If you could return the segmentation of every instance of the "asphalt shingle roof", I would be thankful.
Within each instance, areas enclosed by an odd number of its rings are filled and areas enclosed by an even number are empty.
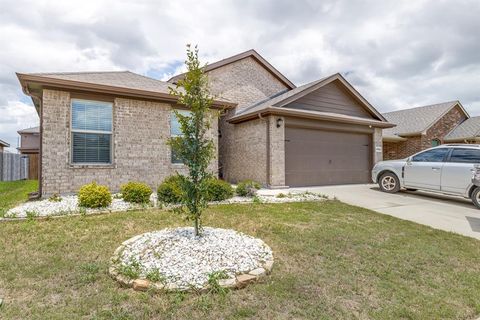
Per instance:
[[[383,130],[383,136],[396,136],[423,132],[427,129],[454,106],[459,101],[451,101],[442,103],[402,110],[385,113],[382,115],[391,123],[396,124],[396,127],[390,128]]]
[[[104,85],[134,89],[154,92],[169,93],[169,89],[170,83],[158,80],[141,75],[128,71],[114,71],[110,72],[76,72],[54,73],[32,73],[31,75],[39,76],[57,79],[76,81],[95,84]]]
[[[38,126],[34,127],[23,129],[16,132],[20,133],[39,133],[40,131],[40,127]]]
[[[480,116],[472,117],[466,120],[445,136],[445,140],[449,140],[468,139],[478,137],[480,136]]]

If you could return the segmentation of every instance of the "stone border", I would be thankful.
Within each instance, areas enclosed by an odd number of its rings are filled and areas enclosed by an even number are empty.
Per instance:
[[[159,282],[152,282],[146,279],[130,279],[120,273],[118,269],[119,264],[118,262],[121,258],[123,251],[127,245],[134,242],[140,238],[143,234],[140,234],[125,241],[115,250],[113,255],[110,260],[111,264],[108,270],[110,276],[124,287],[132,288],[137,291],[144,291],[151,290],[155,291],[172,292],[178,291],[189,292],[206,292],[211,287],[207,286],[200,288],[185,288],[177,286],[174,284],[165,285]],[[240,289],[245,287],[249,284],[257,281],[267,275],[271,273],[273,267],[274,259],[265,261],[262,267],[250,271],[246,273],[238,274],[233,278],[224,279],[220,279],[218,283],[220,287],[234,289]]]

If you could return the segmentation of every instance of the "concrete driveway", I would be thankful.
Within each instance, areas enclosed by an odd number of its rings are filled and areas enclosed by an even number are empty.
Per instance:
[[[402,191],[395,194],[390,194],[381,192],[377,185],[371,184],[366,185],[349,185],[295,188],[272,190],[261,190],[261,193],[267,195],[274,195],[279,193],[311,191],[320,193],[337,198],[341,201],[350,204],[370,209],[381,213],[390,215],[401,219],[408,220],[442,230],[455,232],[463,235],[480,239],[480,210],[475,207],[470,201],[466,199],[435,194],[417,191],[417,192]]]

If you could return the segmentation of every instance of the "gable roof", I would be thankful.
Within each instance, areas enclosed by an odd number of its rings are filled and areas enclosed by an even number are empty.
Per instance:
[[[474,139],[480,137],[480,116],[472,117],[467,119],[455,128],[449,133],[445,136],[444,141],[457,141],[461,140]]]
[[[31,96],[37,110],[39,110],[39,100],[42,94],[43,87],[56,88],[107,94],[129,97],[157,100],[176,103],[178,98],[170,94],[169,87],[170,83],[154,79],[128,71],[111,71],[107,72],[73,72],[51,73],[34,73],[26,74],[16,73],[25,94]],[[215,100],[212,105],[215,107],[232,107],[236,105],[235,103]]]
[[[389,122],[396,124],[396,127],[388,129],[383,131],[383,136],[385,137],[408,136],[419,135],[425,132],[454,107],[459,106],[468,118],[470,117],[458,100],[452,101],[435,104],[424,106],[401,110],[385,113],[383,114]]]
[[[39,133],[40,131],[40,127],[38,126],[34,127],[32,127],[24,129],[18,131],[16,132],[20,134],[25,133]]]
[[[321,114],[329,114],[336,117],[339,116],[324,112],[299,110],[283,107],[286,105],[322,87],[334,81],[339,81],[369,112],[377,118],[376,122],[386,124],[390,126],[385,118],[364,98],[353,87],[341,74],[337,73],[332,75],[309,83],[280,94],[273,96],[268,99],[247,107],[239,112],[229,119],[229,122],[236,123],[248,120],[254,118],[259,114],[261,114],[266,111],[280,111],[280,110],[298,113],[301,112],[308,116],[316,113]],[[341,119],[348,117],[357,121],[364,120],[370,120],[359,117],[342,115]]]
[[[208,72],[222,67],[224,66],[249,57],[251,57],[255,60],[264,68],[289,88],[292,89],[296,87],[293,83],[274,67],[264,58],[257,52],[253,48],[244,52],[235,55],[207,65],[204,69],[204,72]],[[173,83],[184,77],[185,73],[183,73],[174,76],[167,81]]]
[[[10,147],[10,144],[2,140],[0,140],[0,145],[6,147]]]

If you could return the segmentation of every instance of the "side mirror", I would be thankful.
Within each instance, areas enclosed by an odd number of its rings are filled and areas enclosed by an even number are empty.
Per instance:
[[[411,156],[407,158],[407,163],[411,163],[412,161],[412,156]]]

